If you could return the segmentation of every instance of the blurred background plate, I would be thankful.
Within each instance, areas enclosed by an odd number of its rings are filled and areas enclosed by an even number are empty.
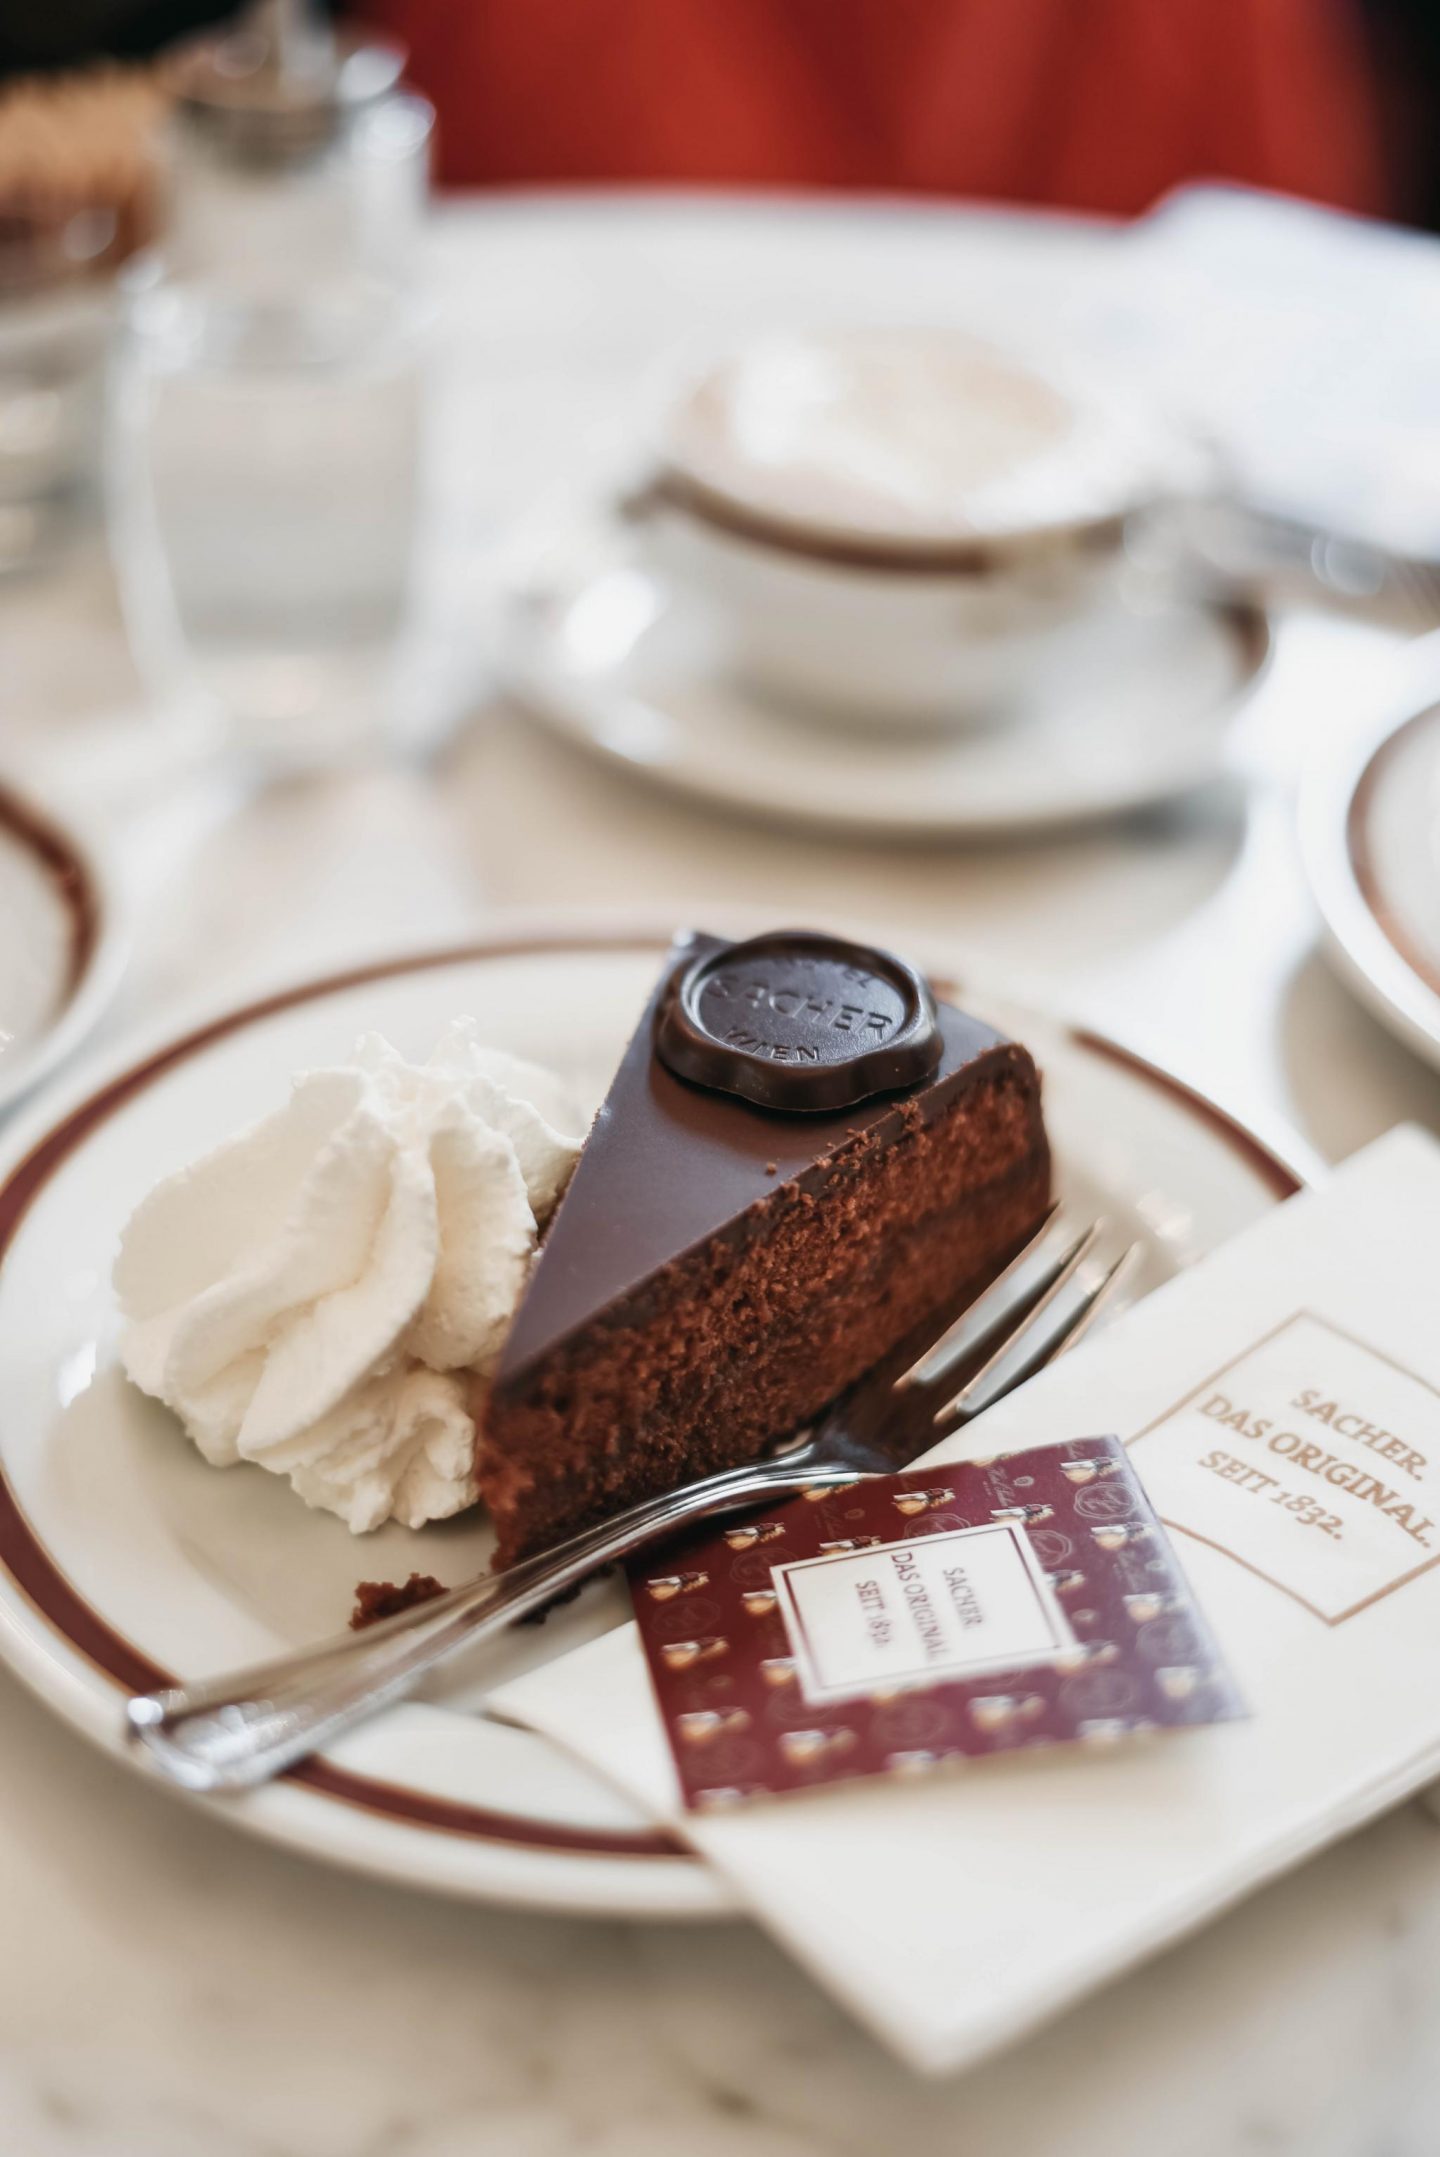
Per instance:
[[[1268,617],[1254,604],[1170,596],[1131,612],[1115,607],[1075,627],[1059,662],[1003,711],[951,729],[862,728],[779,706],[728,673],[723,639],[705,612],[682,602],[633,555],[623,523],[582,507],[558,513],[519,542],[496,626],[496,675],[505,694],[570,741],[631,773],[700,800],[773,820],[881,835],[989,836],[1082,824],[1170,801],[1218,777],[1232,720],[1265,668],[1271,643]]]
[[[248,1466],[217,1473],[186,1443],[171,1416],[121,1378],[109,1271],[126,1216],[154,1183],[280,1100],[292,1071],[342,1060],[359,1032],[377,1027],[409,1055],[421,1054],[453,1015],[476,1012],[492,1041],[555,1066],[592,1102],[601,1096],[665,950],[663,937],[610,940],[574,933],[493,940],[458,951],[387,960],[267,998],[96,1070],[11,1136],[0,1166],[0,1364],[7,1372],[7,1412],[0,1430],[0,1656],[51,1706],[107,1752],[121,1752],[121,1697],[176,1673],[196,1679],[319,1639],[343,1627],[358,1581],[430,1572],[455,1585],[489,1563],[491,1533],[477,1512],[415,1533],[392,1523],[364,1540],[299,1502],[283,1480]],[[727,1907],[723,1888],[606,1785],[542,1738],[483,1714],[491,1674],[551,1658],[623,1618],[622,1591],[610,1581],[434,1683],[280,1783],[215,1805],[216,1817],[340,1865],[462,1897],[594,1913],[697,1917]],[[965,999],[1028,1042],[1039,1057],[1062,1184],[1078,1208],[1144,1248],[1140,1288],[1156,1287],[1297,1189],[1295,1172],[1211,1102],[1107,1040],[968,990]]]
[[[7,783],[0,780],[0,1110],[16,1100],[73,1049],[98,1018],[118,984],[124,961],[124,943],[116,888],[96,843]]]

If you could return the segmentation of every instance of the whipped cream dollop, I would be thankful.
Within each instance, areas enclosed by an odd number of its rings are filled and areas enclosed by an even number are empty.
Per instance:
[[[582,1117],[558,1077],[478,1041],[472,1020],[450,1025],[425,1064],[411,1064],[375,1033],[358,1042],[351,1065],[297,1076],[287,1105],[159,1185],[135,1212],[124,1232],[113,1279],[125,1322],[120,1355],[130,1379],[175,1411],[204,1457],[217,1466],[248,1460],[287,1478],[306,1503],[335,1512],[358,1534],[393,1518],[411,1527],[451,1515],[475,1501],[473,1393],[496,1363],[546,1222],[563,1192],[582,1143]]]

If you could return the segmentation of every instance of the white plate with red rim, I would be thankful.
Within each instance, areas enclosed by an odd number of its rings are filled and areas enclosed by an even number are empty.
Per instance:
[[[1307,771],[1301,806],[1301,829],[1307,872],[1324,921],[1330,955],[1352,988],[1384,1024],[1431,1064],[1440,1067],[1440,633],[1406,650],[1399,663],[1399,682],[1378,719],[1357,735],[1320,745]]]
[[[7,781],[0,781],[0,1110],[19,1098],[59,1063],[87,1034],[116,989],[125,957],[116,887],[97,845],[77,832],[64,817],[34,801]]]
[[[10,1132],[0,1155],[0,1365],[7,1373],[6,1415],[0,1422],[0,1656],[58,1712],[107,1752],[120,1752],[123,1696],[175,1676],[195,1679],[314,1641],[344,1626],[358,1579],[404,1579],[415,1569],[454,1585],[487,1564],[490,1535],[478,1514],[413,1533],[393,1525],[357,1540],[333,1517],[307,1511],[284,1482],[248,1465],[221,1472],[206,1466],[165,1411],[130,1388],[116,1369],[117,1320],[108,1280],[120,1227],[155,1181],[280,1101],[293,1070],[344,1058],[360,1031],[378,1029],[417,1056],[452,1017],[470,1011],[498,1045],[559,1067],[593,1100],[601,1095],[664,954],[662,937],[499,936],[461,950],[389,959],[224,1013],[181,1038],[143,1046],[72,1081],[64,1099]],[[580,1912],[696,1917],[729,1908],[724,1887],[600,1782],[542,1738],[485,1716],[486,1684],[607,1628],[625,1614],[619,1587],[609,1582],[369,1725],[287,1780],[219,1806],[233,1824],[343,1866],[453,1895]],[[1140,1288],[1155,1285],[1255,1220],[1298,1186],[1292,1169],[1213,1104],[1109,1042],[975,992],[964,1001],[1031,1044],[1045,1071],[1047,1114],[1066,1194],[1144,1246]]]

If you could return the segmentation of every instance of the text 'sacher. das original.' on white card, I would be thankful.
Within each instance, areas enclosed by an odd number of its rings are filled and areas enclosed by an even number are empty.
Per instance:
[[[977,2059],[1440,1774],[1440,1323],[1436,1322],[1435,1224],[1440,1221],[1440,1145],[1414,1130],[1397,1130],[1345,1165],[1323,1191],[1300,1195],[1140,1304],[946,1443],[925,1469],[1115,1432],[1214,1650],[1213,1720],[1109,1745],[1064,1742],[957,1761],[943,1772],[845,1779],[815,1793],[689,1810],[645,1655],[633,1624],[531,1674],[498,1695],[505,1712],[555,1736],[682,1836],[722,1873],[751,1913],[905,2059],[932,2072]],[[838,1666],[820,1640],[774,1691],[819,1684]],[[844,1676],[800,1718],[805,1728],[842,1727]],[[823,1626],[828,1602],[801,1583],[806,1622]],[[1118,1704],[1103,1712],[1117,1723],[1155,1721]],[[1049,1573],[1084,1569],[1051,1546]],[[1040,1682],[991,1690],[1050,1698]]]

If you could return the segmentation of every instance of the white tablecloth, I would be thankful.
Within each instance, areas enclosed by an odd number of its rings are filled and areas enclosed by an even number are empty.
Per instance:
[[[445,318],[439,476],[456,661],[474,716],[435,762],[249,791],[214,770],[178,774],[150,732],[99,551],[0,601],[5,759],[112,818],[135,911],[135,964],[103,1035],[389,945],[461,936],[505,908],[703,921],[738,906],[863,926],[1057,1000],[1175,1065],[1270,1133],[1336,1159],[1403,1116],[1440,1126],[1440,1084],[1359,1010],[1326,971],[1290,833],[1294,780],[1307,738],[1358,723],[1378,692],[1392,633],[1319,616],[1289,619],[1239,748],[1240,787],[1112,829],[982,849],[863,845],[718,818],[594,767],[486,699],[479,605],[484,556],[516,514],[624,426],[647,367],[669,344],[783,318],[942,317],[1085,343],[1116,244],[1103,228],[945,211],[631,198],[511,198],[443,213],[434,249]],[[1284,2151],[1311,2157],[1432,2157],[1440,2095],[1440,1842],[1417,1808],[1357,1838],[1028,2045],[949,2088],[911,2085],[749,1929],[599,1925],[450,1908],[308,1867],[169,1802],[98,1757],[0,1677],[0,2147],[21,2157],[547,2157],[579,2148],[631,2157],[820,2157],[902,2145],[917,2156]]]

